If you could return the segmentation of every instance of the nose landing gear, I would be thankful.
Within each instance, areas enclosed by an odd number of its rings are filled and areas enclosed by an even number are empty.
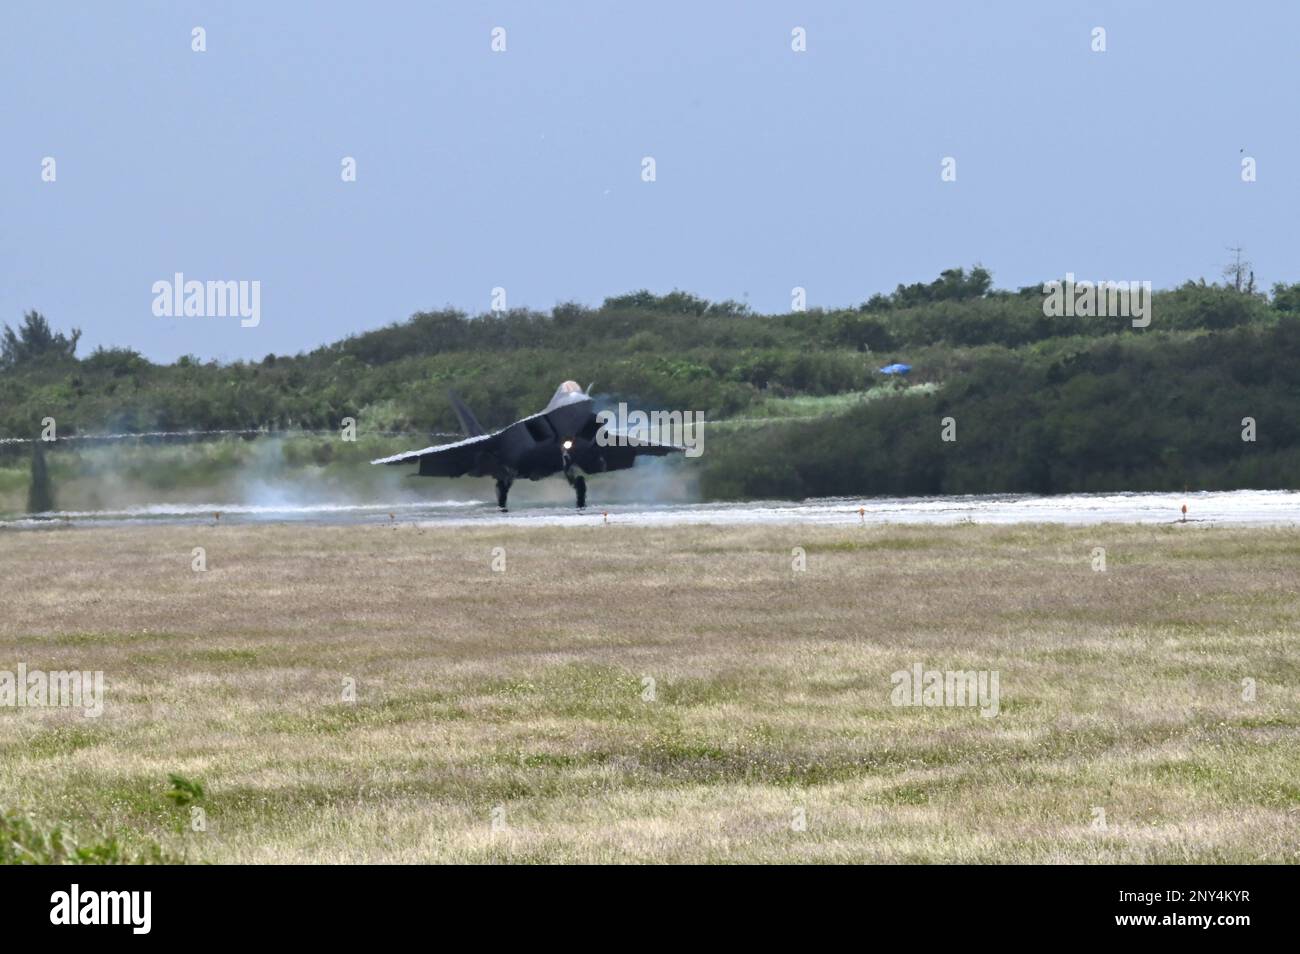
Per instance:
[[[586,482],[583,476],[575,474],[570,466],[564,470],[564,474],[569,483],[575,489],[577,508],[582,509],[586,507]]]

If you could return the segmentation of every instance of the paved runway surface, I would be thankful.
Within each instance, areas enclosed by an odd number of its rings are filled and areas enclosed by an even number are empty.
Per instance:
[[[648,526],[687,524],[737,525],[783,523],[834,525],[901,523],[949,524],[967,521],[991,524],[1038,523],[1070,524],[1121,523],[1172,523],[1182,519],[1181,507],[1186,504],[1188,522],[1241,525],[1300,525],[1300,491],[1238,491],[1181,494],[1148,493],[1051,496],[991,495],[912,498],[823,498],[796,502],[768,501],[737,503],[644,505],[623,503],[577,511],[573,507],[523,504],[502,515],[489,501],[435,501],[393,504],[309,504],[305,505],[163,504],[118,510],[57,512],[41,519],[23,518],[0,520],[0,528],[18,529],[68,525],[189,525],[209,523],[300,522],[316,524],[380,524],[395,521],[431,526],[516,525],[520,526],[587,525],[602,522]]]

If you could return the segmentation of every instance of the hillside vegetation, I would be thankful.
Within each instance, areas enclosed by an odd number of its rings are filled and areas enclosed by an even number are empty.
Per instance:
[[[488,426],[506,423],[542,407],[561,379],[594,382],[596,395],[640,407],[704,411],[710,421],[772,419],[760,427],[718,427],[710,437],[702,461],[704,491],[712,497],[898,494],[1295,486],[1300,454],[1300,284],[1274,286],[1272,297],[1201,282],[1154,294],[1149,327],[1134,328],[1128,318],[1045,317],[1041,286],[995,291],[987,270],[950,269],[933,282],[905,286],[853,308],[762,316],[733,301],[711,302],[683,292],[629,294],[591,308],[569,303],[545,312],[523,310],[473,316],[449,310],[427,312],[304,354],[225,364],[186,357],[170,365],[153,364],[126,347],[75,357],[78,332],[54,333],[42,317],[30,313],[18,331],[7,329],[0,361],[0,436],[33,436],[47,415],[59,421],[59,434],[258,428],[332,430],[352,416],[364,436],[386,431],[449,432],[458,429],[445,392],[454,386]],[[898,360],[913,365],[906,388],[877,369]],[[941,441],[942,419],[953,418],[955,441]],[[1243,418],[1255,419],[1255,441],[1242,440]]]

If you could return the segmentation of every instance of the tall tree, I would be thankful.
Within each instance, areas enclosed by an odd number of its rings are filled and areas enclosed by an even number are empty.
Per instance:
[[[77,343],[81,335],[80,329],[73,329],[70,336],[52,330],[46,318],[33,309],[25,313],[23,322],[16,331],[6,324],[0,339],[0,367],[12,367],[48,356],[58,358],[74,358]]]

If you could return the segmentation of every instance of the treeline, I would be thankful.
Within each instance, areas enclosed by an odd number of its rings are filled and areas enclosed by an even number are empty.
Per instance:
[[[540,408],[562,379],[594,382],[596,394],[642,407],[704,411],[710,421],[758,412],[775,398],[863,393],[885,381],[878,368],[899,360],[912,365],[911,381],[936,385],[927,396],[905,392],[814,421],[715,431],[702,464],[706,490],[712,497],[951,493],[1296,485],[1299,361],[1295,345],[1300,309],[1300,284],[1274,286],[1271,295],[1201,282],[1154,293],[1149,327],[1134,329],[1129,319],[1045,317],[1042,286],[997,291],[986,269],[949,269],[932,282],[903,285],[853,308],[761,315],[734,301],[714,302],[680,291],[661,296],[639,291],[587,307],[567,302],[547,312],[523,310],[473,316],[449,310],[427,312],[304,354],[222,364],[191,357],[160,366],[123,347],[76,357],[79,332],[56,332],[35,312],[0,334],[0,437],[35,436],[44,417],[56,418],[60,436],[113,432],[246,429],[335,429],[349,416],[363,431],[453,432],[459,429],[445,393],[457,388],[486,425],[501,425]],[[1258,441],[1240,440],[1242,417],[1258,420]],[[957,441],[939,440],[942,417],[956,419]]]
[[[545,313],[523,310],[473,316],[454,311],[419,312],[409,319],[296,357],[268,355],[261,361],[220,364],[187,357],[171,365],[154,365],[127,348],[101,349],[79,360],[73,354],[77,338],[53,334],[44,320],[7,332],[0,361],[0,437],[32,434],[44,416],[55,416],[64,433],[190,429],[335,428],[345,416],[377,429],[454,430],[455,421],[444,392],[457,387],[485,421],[506,422],[538,408],[562,379],[578,378],[613,396],[651,406],[700,409],[713,418],[731,415],[772,394],[832,394],[865,389],[878,380],[877,367],[898,359],[913,364],[915,380],[945,382],[984,360],[983,352],[1135,334],[1126,318],[1045,318],[1040,286],[1014,291],[994,291],[985,269],[950,269],[933,283],[902,286],[857,308],[758,316],[736,302],[714,303],[680,291],[658,297],[645,291],[609,299],[596,309],[565,303]],[[1300,285],[1277,286],[1272,299],[1215,285],[1191,284],[1155,295],[1152,325],[1139,334],[1209,331],[1274,322],[1283,314],[1300,312]]]

